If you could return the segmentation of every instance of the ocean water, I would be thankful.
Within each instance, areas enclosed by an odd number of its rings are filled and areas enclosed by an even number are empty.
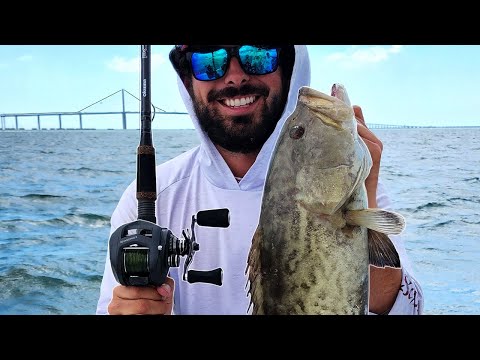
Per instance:
[[[36,314],[82,315],[95,313],[108,242],[110,217],[124,189],[136,176],[136,151],[139,141],[139,130],[30,130],[26,131],[0,131],[0,314],[25,315]],[[405,216],[407,224],[403,237],[416,276],[423,288],[426,314],[480,314],[480,128],[419,128],[413,129],[379,129],[373,130],[384,143],[381,175],[395,208]],[[194,130],[154,130],[153,135],[157,165],[199,144]]]

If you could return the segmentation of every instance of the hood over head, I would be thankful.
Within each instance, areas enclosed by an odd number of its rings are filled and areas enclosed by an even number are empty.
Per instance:
[[[310,68],[310,62],[308,52],[306,45],[295,45],[295,59],[290,84],[287,103],[281,117],[276,126],[273,132],[263,146],[257,157],[255,162],[245,175],[240,182],[236,180],[228,166],[208,136],[202,129],[194,110],[193,102],[180,76],[177,73],[177,81],[180,94],[200,139],[200,164],[209,181],[220,188],[234,190],[262,190],[263,188],[271,155],[283,125],[290,114],[294,111],[297,102],[299,89],[303,86],[309,86],[311,77]]]

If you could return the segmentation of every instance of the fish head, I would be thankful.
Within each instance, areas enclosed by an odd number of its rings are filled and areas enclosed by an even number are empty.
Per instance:
[[[337,85],[332,93],[337,96],[328,95],[309,87],[302,87],[299,91],[296,109],[287,120],[281,134],[281,138],[277,146],[277,152],[289,153],[284,159],[292,169],[295,179],[296,196],[299,203],[309,211],[330,215],[337,211],[360,185],[364,183],[372,165],[371,157],[367,147],[357,133],[357,124],[352,107],[343,86]]]

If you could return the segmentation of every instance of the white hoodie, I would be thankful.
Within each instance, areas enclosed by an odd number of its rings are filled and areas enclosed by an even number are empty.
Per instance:
[[[223,284],[220,286],[202,283],[189,283],[182,280],[185,257],[181,257],[180,267],[170,267],[170,275],[175,281],[174,314],[246,314],[250,301],[246,290],[247,279],[245,272],[251,241],[259,219],[263,187],[271,154],[277,138],[285,121],[295,109],[299,87],[310,85],[310,64],[307,47],[303,45],[295,45],[295,60],[287,103],[284,112],[273,133],[264,145],[253,165],[242,179],[238,182],[221,156],[206,134],[202,130],[193,109],[192,100],[179,77],[178,84],[180,92],[200,139],[200,145],[164,163],[157,166],[156,175],[157,184],[156,217],[158,226],[169,228],[177,237],[181,237],[182,229],[190,229],[192,217],[199,211],[216,208],[228,208],[230,212],[230,224],[228,228],[195,227],[196,238],[200,248],[195,254],[189,269],[200,270],[223,269]],[[410,267],[400,235],[391,237],[399,253],[403,269],[402,287],[390,314],[418,314],[422,312],[423,300],[421,288],[412,276]],[[123,224],[137,220],[136,180],[134,180],[126,189],[111,217],[111,233]],[[112,273],[108,251],[96,314],[108,314],[107,309],[112,297],[113,288],[119,285]],[[389,208],[390,203],[380,183],[377,194],[379,207]]]

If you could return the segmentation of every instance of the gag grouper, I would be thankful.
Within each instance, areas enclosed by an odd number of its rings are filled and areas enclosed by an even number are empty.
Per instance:
[[[309,87],[302,87],[299,91],[296,109],[284,123],[271,158],[264,190],[258,226],[253,238],[247,262],[248,290],[251,314],[368,314],[369,264],[381,267],[400,267],[399,255],[387,234],[397,234],[404,230],[405,222],[401,215],[385,210],[368,208],[367,194],[364,182],[373,164],[368,148],[357,132],[357,123],[345,88],[339,84],[333,84],[331,97]]]

